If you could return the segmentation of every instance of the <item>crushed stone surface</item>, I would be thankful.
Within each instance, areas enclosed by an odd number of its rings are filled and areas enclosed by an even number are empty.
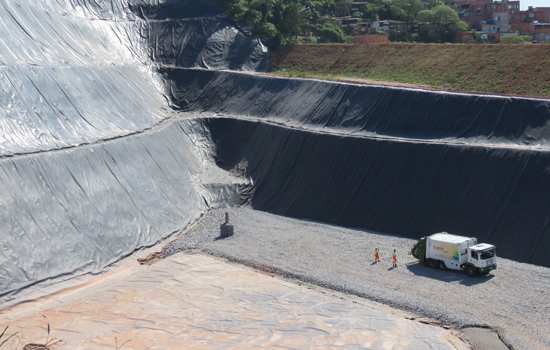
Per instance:
[[[409,253],[414,240],[287,218],[245,208],[211,210],[196,224],[164,248],[163,255],[168,256],[184,250],[198,250],[264,269],[271,269],[283,275],[372,299],[459,327],[487,326],[497,331],[504,342],[515,349],[550,349],[550,268],[520,263],[498,257],[498,269],[485,277],[471,277],[459,272],[437,270],[420,265]],[[236,234],[227,239],[217,239],[225,211],[229,213]],[[391,269],[391,252],[397,248],[399,265],[396,270]],[[372,264],[374,247],[381,249],[382,262],[376,265]]]

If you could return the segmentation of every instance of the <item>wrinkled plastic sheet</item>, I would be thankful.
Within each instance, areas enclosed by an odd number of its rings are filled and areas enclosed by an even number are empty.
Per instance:
[[[283,215],[416,238],[441,231],[474,236],[497,245],[499,255],[520,261],[550,266],[547,252],[550,247],[550,217],[546,197],[550,182],[550,148],[550,101],[533,99],[430,92],[417,90],[253,76],[248,74],[187,69],[172,70],[167,68],[163,72],[173,104],[180,109],[229,118],[207,121],[217,148],[218,163],[229,171],[247,165],[246,176],[253,178],[254,190],[246,189],[251,204],[254,208]]]
[[[221,6],[221,1],[217,0],[133,0],[129,0],[129,7],[136,15],[146,19],[164,19],[185,18],[208,17],[218,16],[223,14]]]
[[[0,25],[7,34],[0,41],[0,157],[69,147],[122,136],[149,128],[165,118],[165,100],[159,89],[160,83],[142,64],[146,59],[138,36],[128,34],[133,26],[128,23],[117,24],[105,21],[92,21],[64,14],[64,8],[51,2],[38,3],[23,1],[0,0]]]
[[[165,101],[156,89],[150,74],[129,66],[110,66],[100,69],[92,67],[64,67],[42,68],[16,66],[0,68],[0,156],[30,153],[74,146],[122,136],[149,128],[166,118]]]
[[[550,160],[548,145],[549,137],[550,102],[544,100],[429,92],[425,91],[254,76],[248,74],[187,69],[167,69],[163,72],[173,104],[183,110],[227,119],[213,119],[206,122],[216,144],[218,164],[229,170],[241,169],[246,164],[246,175],[253,179],[254,189],[246,188],[252,207],[278,214],[417,238],[424,235],[442,231],[474,236],[497,245],[500,255],[521,261],[550,266],[546,252],[550,247],[549,213],[546,203],[548,189]]]
[[[306,131],[253,121],[213,118],[205,121],[217,149],[217,163],[226,170],[242,169],[242,164],[247,164],[245,176],[253,178],[254,189],[247,188],[250,203],[253,208],[282,215],[356,228],[361,228],[413,238],[444,231],[478,237],[482,241],[496,244],[499,256],[550,267],[550,238],[548,196],[550,189],[550,153],[501,148],[473,147],[389,140],[379,140]]]
[[[524,146],[548,146],[550,139],[550,101],[532,99],[432,92],[408,89],[334,83],[311,80],[264,77],[241,73],[186,69],[175,70],[167,68],[162,71],[169,86],[168,92],[179,109],[239,116],[246,115],[292,125],[313,128],[321,127],[348,134],[485,145],[514,144]]]
[[[149,43],[149,54],[157,65],[176,67],[197,67],[209,69],[256,70],[266,70],[269,66],[269,57],[267,49],[258,39],[251,38],[235,28],[226,19],[215,17],[147,22],[146,27],[139,32],[143,35],[143,40]]]
[[[100,272],[103,267],[120,259],[137,249],[153,244],[197,218],[204,209],[209,198],[199,179],[204,169],[200,139],[202,132],[194,123],[182,121],[150,133],[128,137],[98,145],[1,160],[0,165],[0,181],[3,189],[0,193],[0,225],[2,229],[2,248],[0,252],[0,294],[7,298],[18,290],[38,282],[54,278],[89,272]]]
[[[171,64],[195,66],[241,67],[228,61],[245,51],[232,51],[227,48],[241,41],[246,49],[262,44],[241,34],[222,18],[211,18],[210,8],[198,6],[196,11],[171,19],[156,20],[142,15],[154,8],[163,13],[163,6],[176,3],[163,1],[25,0],[0,0],[0,26],[5,34],[0,40],[0,185],[0,233],[2,244],[0,251],[0,301],[14,300],[18,291],[41,282],[47,283],[79,274],[102,271],[106,266],[181,229],[194,220],[210,205],[222,206],[235,199],[234,179],[209,167],[207,130],[192,122],[168,120],[175,116],[162,92],[162,82],[154,72],[155,65]],[[174,28],[182,28],[178,37],[168,34]],[[243,67],[254,60],[239,56]],[[185,41],[186,35],[195,39],[195,45]],[[178,59],[174,52],[193,59]],[[194,9],[188,1],[181,9]]]

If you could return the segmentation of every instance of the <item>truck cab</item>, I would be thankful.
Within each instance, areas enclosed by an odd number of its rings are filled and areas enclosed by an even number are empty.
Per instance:
[[[468,247],[468,260],[463,269],[470,274],[481,273],[487,273],[492,270],[496,269],[496,247],[492,245],[486,243],[482,243]],[[475,270],[470,272],[469,269]]]

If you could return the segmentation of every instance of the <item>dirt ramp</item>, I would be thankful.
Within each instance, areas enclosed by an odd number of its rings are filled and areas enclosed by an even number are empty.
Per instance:
[[[249,200],[252,207],[282,215],[324,222],[343,226],[369,229],[413,238],[440,231],[465,233],[496,244],[501,256],[521,261],[550,266],[547,252],[550,247],[550,235],[547,223],[550,219],[546,194],[550,189],[549,175],[550,153],[511,149],[497,149],[428,143],[382,140],[317,133],[257,122],[228,119],[210,119],[205,122],[211,133],[217,149],[218,164],[224,169],[241,171],[255,181]]]

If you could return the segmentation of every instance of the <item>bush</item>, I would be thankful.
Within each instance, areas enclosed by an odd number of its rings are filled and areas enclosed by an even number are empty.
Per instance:
[[[342,43],[346,41],[346,36],[342,29],[334,23],[328,22],[323,25],[319,31],[319,41],[323,43]]]
[[[507,37],[501,38],[500,42],[506,44],[523,44],[530,43],[532,42],[532,38],[530,36],[526,35],[519,35],[517,36]]]
[[[451,42],[455,41],[456,35],[459,31],[465,31],[468,27],[465,22],[461,21],[456,11],[445,5],[438,5],[429,10],[423,10],[418,13],[419,29],[419,37],[421,41],[428,42]]]

